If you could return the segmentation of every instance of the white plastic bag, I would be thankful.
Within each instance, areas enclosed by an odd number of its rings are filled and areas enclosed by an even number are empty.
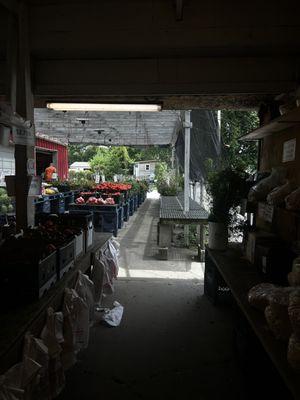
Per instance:
[[[248,200],[252,202],[261,201],[265,200],[270,192],[276,187],[284,184],[285,180],[286,173],[286,169],[282,167],[272,168],[271,175],[263,179],[250,189],[248,197]]]
[[[69,309],[69,305],[64,301],[62,310],[63,314],[63,328],[64,342],[61,344],[62,348],[61,359],[64,370],[68,369],[76,363],[76,354],[75,339],[73,329],[73,324],[71,312]]]
[[[91,275],[91,280],[92,280],[94,284],[95,300],[95,304],[101,305],[102,296],[103,292],[104,277],[105,269],[106,268],[104,264],[101,260],[100,258],[95,256],[94,261],[92,268]]]
[[[49,354],[48,349],[44,342],[40,339],[36,338],[31,334],[27,333],[24,340],[24,357],[28,357],[38,363],[41,367],[38,374],[39,383],[34,389],[32,399],[41,400],[50,400],[51,398],[50,384],[49,375]]]
[[[113,287],[115,275],[115,265],[108,251],[104,252],[100,251],[99,253],[99,257],[98,259],[100,263],[100,265],[103,269],[103,293],[106,294],[112,294],[114,291],[114,287]]]
[[[8,370],[5,374],[0,377],[0,400],[32,400],[33,396],[34,390],[38,384],[38,375],[41,365],[36,362],[28,357],[24,357],[23,361],[15,365]]]
[[[269,193],[267,197],[267,201],[270,205],[275,206],[279,205],[284,202],[285,198],[291,193],[292,189],[291,183],[288,181],[286,181],[286,183],[284,185],[276,187]]]
[[[111,239],[108,243],[108,251],[106,252],[105,253],[108,259],[111,264],[113,275],[114,278],[116,279],[118,275],[119,269],[119,259],[118,261],[119,255],[119,245],[116,241]]]
[[[67,308],[70,315],[74,340],[74,346],[76,352],[88,346],[89,336],[89,310],[88,306],[84,300],[80,297],[74,289],[65,288],[64,304],[63,308]]]
[[[91,326],[95,318],[94,317],[95,294],[95,290],[93,281],[89,279],[89,277],[81,272],[82,271],[78,271],[78,275],[77,280],[75,286],[75,290],[80,297],[84,300],[88,307],[89,311],[89,319]]]
[[[286,207],[289,210],[300,210],[300,188],[298,188],[287,196],[285,199]]]
[[[56,397],[61,392],[64,387],[65,381],[65,377],[63,367],[61,361],[61,355],[62,349],[61,344],[63,341],[63,314],[60,312],[55,312],[50,306],[47,311],[47,317],[46,324],[42,331],[41,336],[45,344],[48,348],[49,356],[49,371],[50,391],[52,397]]]
[[[119,302],[115,301],[113,304],[114,308],[110,310],[106,313],[103,315],[102,320],[110,326],[115,327],[120,325],[122,319],[124,308]]]

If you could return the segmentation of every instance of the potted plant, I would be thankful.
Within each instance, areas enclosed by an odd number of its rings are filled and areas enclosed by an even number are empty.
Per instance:
[[[229,167],[209,173],[207,181],[207,191],[211,198],[211,212],[208,220],[209,222],[209,247],[218,250],[224,250],[227,248],[228,240],[228,228],[231,222],[232,216],[231,209],[238,206],[243,198],[247,195],[249,188],[247,181],[248,175],[246,172]]]

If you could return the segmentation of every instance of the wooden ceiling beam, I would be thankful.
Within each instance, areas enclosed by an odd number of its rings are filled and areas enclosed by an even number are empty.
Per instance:
[[[175,6],[176,8],[176,21],[182,21],[183,19],[183,0],[176,0]]]
[[[0,0],[0,6],[2,6],[12,13],[17,14],[19,13],[19,2],[16,0]]]

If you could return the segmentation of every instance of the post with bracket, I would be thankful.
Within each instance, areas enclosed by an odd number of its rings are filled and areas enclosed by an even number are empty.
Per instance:
[[[32,177],[34,175],[35,145],[33,96],[31,86],[30,55],[29,44],[28,12],[27,5],[23,2],[19,2],[17,12],[10,16],[10,25],[7,51],[8,67],[9,65],[8,75],[9,87],[7,92],[7,98],[10,104],[13,118],[12,129],[15,146],[15,186],[16,214],[17,228],[21,229],[34,224],[34,197],[29,195],[29,188]],[[17,119],[16,114],[21,117],[17,123],[13,122]],[[24,123],[19,123],[22,117]]]
[[[189,210],[189,193],[190,187],[189,189],[190,179],[190,130],[192,126],[191,119],[191,111],[184,111],[184,124],[183,122],[184,129],[185,147],[184,145],[185,150],[184,157],[184,207],[184,213],[187,213]],[[184,232],[185,244],[188,248],[189,244],[189,225],[184,225]]]

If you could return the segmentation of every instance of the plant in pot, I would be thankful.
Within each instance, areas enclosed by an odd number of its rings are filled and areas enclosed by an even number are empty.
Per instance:
[[[228,240],[228,229],[232,221],[232,208],[237,207],[243,198],[247,195],[249,188],[247,181],[248,175],[246,172],[231,167],[227,167],[218,171],[213,171],[208,174],[207,185],[207,191],[211,198],[211,212],[209,216],[209,247],[218,250],[224,250],[227,248]]]

